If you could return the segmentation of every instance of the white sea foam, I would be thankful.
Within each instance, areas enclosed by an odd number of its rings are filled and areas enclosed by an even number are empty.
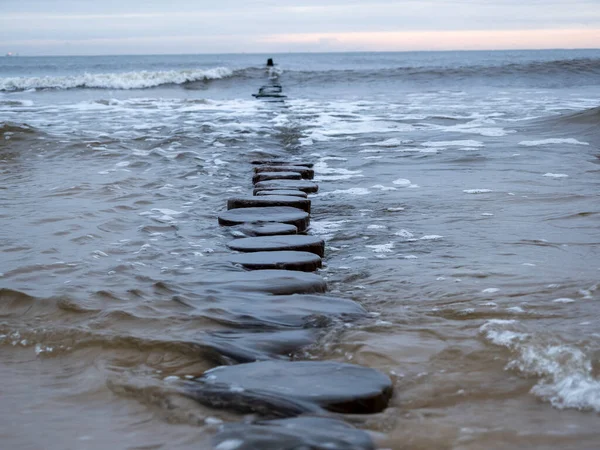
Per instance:
[[[562,303],[564,304],[573,303],[576,301],[570,298],[559,298],[554,300],[553,299],[553,303]]]
[[[535,395],[549,402],[555,407],[561,409],[570,408],[600,412],[600,382],[594,375],[592,360],[582,349],[572,344],[559,341],[557,337],[550,337],[523,332],[518,328],[523,326],[516,321],[496,320],[490,320],[480,327],[480,331],[487,340],[496,345],[505,347],[511,350],[514,358],[507,364],[506,368],[516,370],[527,376],[533,375],[540,378],[530,392]]]
[[[359,153],[381,153],[385,151],[384,149],[376,148],[370,148],[368,149],[360,150]]]
[[[474,140],[457,140],[455,141],[430,141],[422,143],[421,145],[427,147],[433,147],[435,148],[457,146],[460,147],[482,147],[484,146],[483,142]]]
[[[412,125],[401,124],[374,119],[364,116],[359,120],[353,120],[339,119],[336,115],[340,111],[321,111],[315,119],[307,120],[305,124],[313,129],[308,129],[304,138],[314,141],[328,141],[334,139],[351,139],[355,135],[371,133],[396,132],[409,132],[413,130]],[[336,108],[344,108],[344,105],[338,104]],[[300,112],[306,113],[306,110]]]
[[[588,289],[579,289],[578,292],[582,295],[584,299],[592,299],[593,297],[593,293],[597,290],[598,290],[599,285],[598,284],[594,284]]]
[[[275,79],[279,78],[279,76],[283,74],[284,70],[280,67],[276,66],[271,66],[268,71],[269,79]]]
[[[45,353],[52,353],[54,350],[54,348],[49,346],[44,346],[41,344],[37,343],[34,348],[37,357],[38,355]],[[1,334],[0,336],[0,340],[2,338]]]
[[[317,174],[315,177],[315,181],[326,181],[343,180],[348,179],[354,177],[363,177],[361,170],[354,171],[343,168],[333,168],[328,166],[324,161],[332,158],[325,158],[315,164],[314,169]]]
[[[432,148],[428,147],[424,148],[408,147],[404,147],[402,148],[398,148],[393,150],[394,152],[403,153],[415,153],[413,152],[428,154],[432,154],[439,153],[440,150],[444,150],[446,148]]]
[[[507,329],[518,322],[514,320],[492,319],[480,327],[480,332],[484,334],[485,338],[496,345],[510,348],[514,348],[518,342],[524,341],[528,338],[527,334]]]
[[[407,240],[416,240],[412,238],[414,238],[414,234],[407,230],[403,229],[399,231],[393,234],[397,236],[398,236]]]
[[[415,188],[419,188],[419,185],[411,183],[411,181],[407,179],[398,179],[393,181],[393,184],[395,184],[401,187]]]
[[[235,450],[240,447],[244,444],[244,441],[240,439],[228,439],[218,444],[215,448],[217,450]]]
[[[154,212],[158,212],[165,215],[178,215],[183,213],[181,212],[169,209],[163,208],[164,209],[159,208],[155,208],[150,211]]]
[[[494,308],[498,306],[497,303],[493,302],[485,302],[480,304],[482,305],[481,306],[493,307]]]
[[[143,71],[119,73],[87,74],[67,76],[43,77],[18,77],[0,78],[0,91],[10,91],[34,89],[61,89],[84,88],[117,89],[138,89],[154,87],[167,84],[181,84],[189,82],[225,78],[233,74],[232,70],[224,67],[203,70],[199,69],[163,71]]]
[[[482,291],[482,293],[495,293],[499,291],[501,289],[495,288],[487,288]]]
[[[467,123],[448,126],[437,125],[433,125],[431,129],[452,133],[476,134],[481,136],[492,137],[499,137],[504,136],[510,133],[514,133],[514,130],[508,130],[501,128],[488,126],[493,123],[494,125],[495,121],[491,119],[486,119],[480,118]]]
[[[183,212],[173,210],[164,208],[153,208],[152,210],[143,212],[138,215],[144,216],[148,216],[152,218],[157,221],[161,222],[174,224],[178,223],[173,216],[177,216],[183,214]]]
[[[204,419],[204,423],[207,425],[219,425],[223,423],[223,420],[215,417],[208,417]]]
[[[310,146],[314,144],[314,142],[312,138],[299,138],[299,142],[301,146]]]
[[[566,138],[562,139],[558,138],[549,139],[528,141],[523,141],[519,142],[519,145],[524,146],[538,146],[559,144],[582,145],[590,145],[586,142],[579,141],[573,138]]]
[[[443,236],[439,235],[426,235],[422,237],[421,236],[420,240],[438,240],[443,239]]]
[[[334,156],[329,156],[327,157],[323,157],[322,156],[321,161],[340,161],[344,162],[348,160],[347,158]],[[313,156],[321,156],[317,153],[314,153],[310,155]],[[318,167],[318,163],[314,165],[316,166],[314,167]]]
[[[376,253],[387,253],[391,252],[394,247],[394,242],[390,242],[385,244],[369,245],[364,246],[371,249]]]
[[[393,181],[393,184],[398,185],[402,187],[408,187],[412,184],[410,180],[401,178]]]
[[[387,187],[383,185],[375,185],[370,187],[374,189],[379,189],[382,191],[388,191],[397,190],[397,188],[393,187]]]
[[[566,174],[559,174],[551,173],[547,173],[543,175],[544,177],[559,178],[566,178],[569,176]]]
[[[412,140],[402,140],[395,138],[391,138],[386,140],[368,143],[364,143],[360,145],[363,146],[386,147],[397,147],[405,144],[409,144],[413,142]]]
[[[489,193],[493,191],[489,189],[470,189],[468,190],[463,190],[464,193],[471,194],[476,194]]]
[[[346,220],[334,221],[328,221],[322,220],[318,221],[312,220],[310,226],[310,230],[312,234],[321,236],[323,239],[327,240],[333,237],[334,233],[341,228],[343,224],[347,222]]]
[[[342,195],[366,195],[371,194],[369,190],[365,188],[351,188],[349,189],[341,190],[337,190],[315,194],[314,197],[319,196]]]

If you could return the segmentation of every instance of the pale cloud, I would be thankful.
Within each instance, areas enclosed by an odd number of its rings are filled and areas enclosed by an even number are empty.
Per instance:
[[[468,50],[483,50],[496,48],[511,49],[523,48],[522,43],[527,42],[534,48],[544,49],[561,48],[584,48],[588,42],[600,42],[600,29],[592,30],[487,30],[407,32],[379,32],[343,33],[327,35],[321,34],[296,34],[264,36],[262,42],[278,46],[280,50],[290,45],[313,47],[316,52],[324,46],[341,51],[357,50],[362,51],[409,51],[415,48],[420,48],[430,50],[452,50],[458,48]]]
[[[257,52],[288,51],[417,50],[487,48],[546,48],[599,47],[598,32],[600,28],[600,0],[531,0],[527,2],[514,0],[467,0],[445,1],[441,0],[367,1],[352,0],[260,1],[222,0],[215,2],[183,0],[122,0],[118,1],[54,0],[1,0],[0,31],[0,51],[17,51],[23,54],[179,53]]]

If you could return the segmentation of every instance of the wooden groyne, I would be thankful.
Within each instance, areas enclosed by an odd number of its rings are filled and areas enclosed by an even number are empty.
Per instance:
[[[223,354],[231,364],[217,367],[192,380],[186,387],[186,394],[206,406],[255,415],[259,420],[223,425],[213,442],[216,449],[299,448],[324,449],[370,449],[374,447],[368,433],[354,428],[343,420],[341,414],[372,414],[385,410],[392,395],[392,382],[388,376],[372,368],[332,361],[303,361],[293,358],[301,349],[316,342],[322,330],[341,318],[346,322],[366,316],[366,311],[353,300],[327,296],[327,284],[320,275],[313,273],[319,269],[325,256],[325,242],[318,237],[309,234],[311,203],[310,194],[318,191],[311,163],[299,161],[253,161],[253,195],[230,198],[227,202],[227,210],[217,216],[221,225],[235,228],[237,238],[226,244],[234,252],[227,260],[242,267],[249,272],[232,272],[226,286],[248,301],[256,300],[256,309],[275,301],[281,308],[271,314],[272,327],[249,324],[244,331],[248,332],[237,352],[226,346],[213,346],[214,350]],[[293,321],[285,313],[286,304],[293,313]],[[310,321],[316,316],[332,320]],[[269,342],[269,333],[279,333]]]

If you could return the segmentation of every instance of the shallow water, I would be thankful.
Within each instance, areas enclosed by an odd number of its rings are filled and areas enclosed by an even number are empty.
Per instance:
[[[345,418],[360,428],[372,431],[382,448],[593,448],[600,437],[596,424],[600,407],[598,311],[600,268],[600,134],[600,85],[596,82],[600,52],[524,52],[444,54],[287,55],[276,57],[283,71],[278,80],[289,97],[282,102],[261,102],[250,97],[267,79],[258,62],[248,62],[249,55],[202,61],[139,60],[136,67],[98,65],[72,57],[73,68],[43,69],[43,62],[24,59],[20,69],[0,64],[0,76],[30,83],[32,75],[79,76],[84,68],[101,73],[191,69],[206,70],[224,67],[234,75],[143,89],[91,88],[0,91],[1,228],[0,265],[0,438],[14,449],[206,448],[220,421],[240,421],[237,414],[208,409],[178,394],[176,377],[196,376],[218,364],[202,347],[210,333],[238,330],[227,296],[213,284],[222,274],[241,270],[225,262],[232,231],[217,224],[228,197],[251,192],[251,160],[267,156],[313,160],[320,193],[313,195],[310,233],[326,239],[326,253],[320,274],[328,280],[329,294],[357,301],[370,313],[366,320],[336,320],[320,333],[318,343],[299,352],[295,358],[352,362],[382,370],[394,379],[395,393],[389,408],[380,414]],[[253,320],[265,323],[266,313],[249,308]]]

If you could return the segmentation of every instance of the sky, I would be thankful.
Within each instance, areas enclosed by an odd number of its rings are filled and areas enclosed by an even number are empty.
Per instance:
[[[600,48],[600,0],[303,0],[13,0],[0,0],[0,54],[11,52],[23,55],[62,55],[244,53],[363,51],[463,50],[573,48]]]

